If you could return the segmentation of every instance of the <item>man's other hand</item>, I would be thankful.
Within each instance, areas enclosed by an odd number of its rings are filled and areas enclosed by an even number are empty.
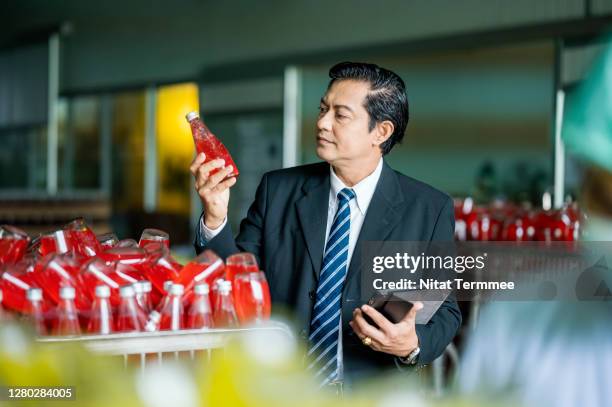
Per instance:
[[[368,336],[371,340],[370,347],[374,350],[394,355],[400,357],[406,357],[419,346],[419,341],[417,336],[415,327],[416,313],[423,308],[422,302],[415,302],[410,311],[406,314],[402,320],[395,324],[390,321],[374,308],[365,304],[360,308],[356,308],[353,312],[353,320],[348,323],[362,341]],[[378,327],[372,325],[367,322],[364,317],[364,313],[370,317]]]

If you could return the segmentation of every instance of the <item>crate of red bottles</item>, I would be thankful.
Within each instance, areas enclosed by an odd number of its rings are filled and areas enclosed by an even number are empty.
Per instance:
[[[256,325],[269,319],[271,310],[269,287],[252,254],[240,253],[228,257],[225,262],[211,251],[205,251],[183,266],[171,256],[168,233],[154,229],[145,229],[138,242],[132,239],[118,240],[114,234],[95,235],[82,219],[77,219],[60,229],[40,236],[33,240],[24,232],[12,226],[0,226],[0,312],[6,317],[31,321],[39,336],[55,336],[70,337],[110,335],[130,333],[129,337],[154,336],[156,332],[175,332],[215,328],[224,330]]]
[[[536,209],[527,204],[519,205],[502,201],[495,201],[488,205],[476,205],[471,197],[455,200],[455,238],[460,241],[538,241],[547,242],[560,241],[573,242],[579,239],[585,216],[575,202],[567,202],[561,209]]]

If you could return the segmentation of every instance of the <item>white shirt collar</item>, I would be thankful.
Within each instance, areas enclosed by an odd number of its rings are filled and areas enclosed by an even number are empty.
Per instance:
[[[370,203],[383,168],[383,161],[382,156],[377,166],[373,172],[351,188],[355,191],[357,207],[364,216]],[[332,166],[330,164],[330,174],[331,192],[334,202],[337,200],[337,196],[340,191],[347,187],[338,177],[335,173]]]

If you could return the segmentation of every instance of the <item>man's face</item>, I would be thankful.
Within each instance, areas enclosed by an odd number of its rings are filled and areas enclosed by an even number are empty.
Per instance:
[[[369,116],[364,106],[365,100],[369,90],[369,84],[363,81],[349,80],[339,80],[334,83],[321,100],[319,116],[317,122],[317,140],[316,153],[322,159],[333,165],[362,161],[381,155],[379,146],[375,142],[376,134],[376,126],[371,133],[369,127]]]

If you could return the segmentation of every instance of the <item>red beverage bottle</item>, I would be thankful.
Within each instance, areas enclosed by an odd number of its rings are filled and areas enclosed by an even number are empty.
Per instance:
[[[160,244],[168,248],[170,247],[170,242],[168,233],[157,229],[148,228],[143,230],[138,245],[139,247],[144,248],[148,245],[151,244],[155,246],[160,245]]]
[[[216,279],[222,278],[225,274],[223,261],[212,250],[206,250],[188,263],[180,270],[178,278],[176,280],[177,283],[184,285],[185,289],[184,302],[187,306],[190,303],[193,296],[193,289],[196,284],[204,283],[211,287]]]
[[[119,306],[116,324],[116,330],[120,332],[127,332],[142,331],[146,323],[147,317],[143,310],[137,304],[135,296],[135,291],[132,285],[121,286],[120,290],[121,302]]]
[[[166,280],[163,285],[163,292],[164,294],[159,303],[157,306],[157,311],[161,312],[162,309],[164,309],[169,300],[170,296],[170,290],[174,282],[171,280]]]
[[[88,226],[82,218],[77,218],[65,226],[64,230],[70,234],[74,247],[75,252],[82,256],[89,257],[95,256],[103,250],[95,234]]]
[[[117,246],[113,248],[105,251],[97,256],[105,261],[109,262],[113,262],[115,261],[130,265],[137,266],[147,261],[147,252],[137,247],[123,247]]]
[[[45,320],[43,308],[43,293],[41,289],[37,288],[31,288],[27,290],[27,298],[29,307],[25,315],[25,317],[32,325],[37,335],[42,336],[47,335],[47,329],[45,324]]]
[[[204,283],[195,285],[193,290],[194,294],[193,300],[189,308],[187,316],[187,321],[186,325],[188,329],[213,328],[213,322],[212,313],[209,296],[209,286]]]
[[[213,313],[214,326],[219,328],[222,327],[238,327],[238,322],[232,297],[232,285],[230,281],[223,280],[219,280],[218,285],[218,291],[215,305]]]
[[[78,314],[77,309],[74,302],[76,293],[74,287],[69,286],[65,286],[60,288],[59,292],[60,296],[60,301],[56,309],[55,318],[52,331],[54,335],[59,335],[63,336],[68,335],[80,335],[81,331],[80,330]]]
[[[91,334],[110,334],[113,329],[113,318],[110,300],[111,291],[109,287],[105,285],[98,285],[95,289],[96,300],[95,299],[91,310],[87,327],[87,332]]]
[[[37,264],[33,273],[33,277],[38,284],[43,290],[48,298],[51,298],[57,305],[62,302],[60,294],[61,288],[65,286],[70,286],[74,288],[76,297],[73,300],[79,310],[86,312],[90,309],[91,303],[79,278],[79,271],[80,265],[72,254],[50,254],[44,258]]]
[[[157,257],[150,260],[149,266],[143,270],[146,277],[160,293],[165,293],[163,286],[164,282],[170,280],[175,281],[178,277],[182,267],[172,257],[167,250],[162,253],[157,255]]]
[[[233,282],[234,276],[241,273],[258,272],[259,268],[255,257],[253,254],[244,252],[245,253],[239,253],[229,256],[226,260],[226,280]]]
[[[153,307],[151,301],[150,294],[152,290],[152,285],[150,281],[145,280],[141,280],[136,282],[133,284],[136,295],[136,301],[146,314],[148,314],[152,311]]]
[[[199,116],[198,112],[191,112],[186,115],[187,122],[189,122],[197,153],[204,153],[206,157],[205,162],[217,159],[223,159],[226,166],[232,165],[233,170],[227,177],[238,176],[239,172],[237,167],[228,151],[221,141],[208,129]],[[210,172],[213,174],[218,171],[218,168]]]
[[[16,264],[4,267],[4,272],[0,271],[0,289],[3,293],[3,303],[5,307],[23,313],[27,312],[28,307],[27,290],[31,288],[37,287],[33,277],[34,262],[24,260]]]
[[[101,284],[108,286],[111,291],[111,297],[115,292],[118,299],[118,292],[121,284],[117,283],[112,277],[114,263],[108,263],[98,258],[93,258],[82,265],[79,271],[79,279],[88,297],[93,301],[96,299],[96,287]]]
[[[59,254],[67,253],[73,250],[75,245],[71,235],[69,231],[63,230],[60,230],[40,236],[40,241],[39,252],[41,256],[45,256],[52,253],[61,253]]]
[[[160,330],[170,330],[175,331],[183,329],[183,322],[184,314],[183,301],[182,297],[184,293],[184,287],[180,284],[172,284],[167,302],[161,312]]]
[[[265,275],[261,272],[255,273],[244,273],[235,275],[233,295],[236,313],[241,324],[246,324],[254,322],[259,323],[270,318],[271,310],[271,302],[269,288]]]
[[[23,231],[15,227],[7,225],[2,225],[0,228],[0,265],[5,264],[13,264],[21,260],[25,253],[30,240],[29,236]]]

